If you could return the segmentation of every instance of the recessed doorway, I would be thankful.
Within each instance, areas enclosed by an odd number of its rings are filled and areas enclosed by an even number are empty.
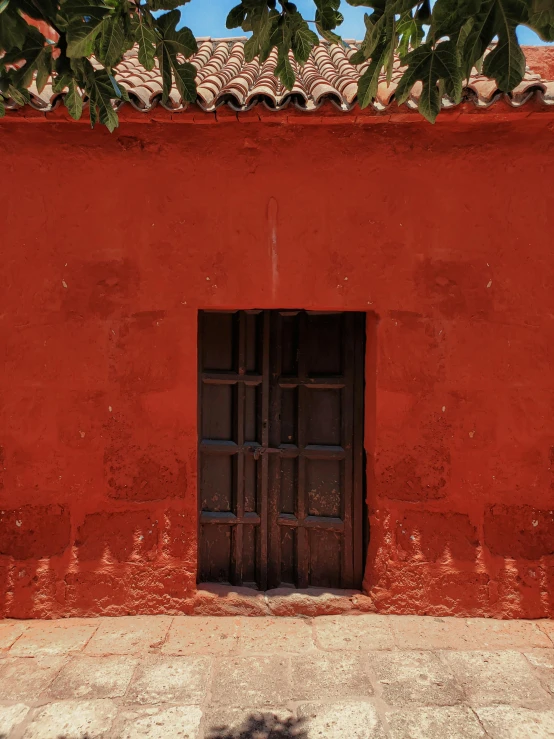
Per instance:
[[[361,588],[363,561],[363,398],[365,314],[349,312],[316,312],[300,310],[246,310],[230,312],[201,311],[199,318],[199,556],[198,581],[250,586],[261,590],[278,587]]]

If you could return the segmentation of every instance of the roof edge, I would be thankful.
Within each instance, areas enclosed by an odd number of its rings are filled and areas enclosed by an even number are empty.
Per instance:
[[[371,108],[361,109],[357,104],[344,111],[331,101],[327,100],[316,110],[308,111],[296,105],[291,105],[276,111],[262,103],[254,104],[249,110],[234,110],[227,104],[221,106],[214,111],[205,111],[200,105],[192,104],[180,110],[172,110],[159,104],[144,110],[125,103],[118,107],[119,123],[148,124],[154,123],[196,125],[217,124],[244,124],[251,123],[281,125],[362,126],[377,124],[403,124],[407,123],[424,126],[430,125],[415,107],[399,106],[394,101],[382,111]],[[524,105],[514,105],[507,95],[497,99],[485,108],[469,100],[441,111],[434,126],[440,127],[454,123],[461,123],[470,125],[495,123],[504,124],[527,120],[551,127],[554,121],[554,105],[545,103],[540,91],[534,91]],[[41,111],[28,106],[7,111],[0,124],[27,123],[52,123],[90,126],[86,109],[80,121],[73,120],[64,106],[59,104],[49,111]]]
[[[113,105],[126,120],[135,116],[143,122],[147,120],[179,120],[193,122],[202,115],[206,122],[224,120],[254,120],[281,123],[302,118],[306,124],[333,119],[335,123],[385,119],[396,122],[423,120],[418,111],[422,83],[415,83],[408,98],[400,107],[395,100],[395,92],[403,71],[400,60],[396,60],[391,80],[381,75],[375,100],[364,110],[359,109],[357,98],[358,81],[365,65],[351,66],[350,59],[356,41],[338,47],[325,42],[313,50],[307,63],[297,70],[297,81],[292,91],[286,90],[274,74],[274,56],[265,62],[245,62],[243,47],[246,37],[215,38],[207,36],[198,38],[199,50],[191,59],[197,70],[197,98],[195,104],[186,103],[173,89],[168,100],[163,101],[161,76],[158,67],[148,71],[139,64],[136,47],[128,51],[114,73],[118,82],[128,92],[129,102],[113,101]],[[525,47],[527,66],[524,78],[512,93],[502,93],[494,82],[474,69],[464,88],[460,104],[443,96],[438,122],[460,116],[487,114],[488,119],[507,117],[520,116],[523,107],[528,115],[554,113],[554,47]],[[34,82],[29,86],[30,102],[21,108],[13,99],[6,102],[9,120],[73,120],[64,113],[64,92],[54,92],[51,79],[39,92]]]

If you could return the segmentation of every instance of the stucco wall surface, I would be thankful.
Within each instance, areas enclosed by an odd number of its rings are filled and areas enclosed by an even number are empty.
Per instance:
[[[197,311],[202,308],[299,308],[367,311],[379,319],[368,345],[366,396],[367,492],[371,537],[363,586],[378,612],[511,617],[554,616],[554,389],[553,129],[542,123],[522,120],[505,123],[407,124],[373,126],[248,124],[180,126],[124,123],[114,135],[78,124],[20,122],[2,126],[0,148],[3,173],[0,290],[1,401],[0,408],[0,615],[12,617],[178,612],[190,612],[196,584]]]

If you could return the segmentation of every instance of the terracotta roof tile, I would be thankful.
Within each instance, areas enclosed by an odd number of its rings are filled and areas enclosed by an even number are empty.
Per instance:
[[[244,56],[244,39],[219,39],[203,38],[198,40],[198,51],[191,60],[197,69],[198,105],[208,113],[227,103],[234,111],[245,111],[260,103],[275,111],[292,104],[302,110],[316,110],[326,100],[332,101],[339,109],[349,110],[356,104],[357,82],[367,63],[357,67],[351,65],[349,58],[359,46],[359,42],[350,41],[343,47],[323,42],[313,50],[307,63],[301,69],[291,54],[291,62],[297,74],[296,83],[292,91],[287,91],[273,73],[276,60],[276,51],[262,64],[257,60],[247,63]],[[542,73],[553,71],[550,80],[528,68],[521,84],[508,96],[500,92],[494,82],[474,70],[465,88],[464,101],[471,100],[477,108],[488,108],[501,97],[514,107],[522,106],[537,92],[544,105],[554,105],[554,54],[545,61],[535,49],[530,57],[541,67]],[[116,72],[116,79],[128,92],[132,103],[138,110],[148,110],[161,103],[162,85],[158,67],[148,72],[139,64],[136,49],[128,51]],[[378,87],[377,98],[373,105],[374,111],[384,111],[393,103],[395,91],[403,70],[398,59],[394,64],[391,83],[382,74]],[[50,111],[60,103],[61,94],[54,94],[50,84],[39,94],[34,83],[30,88],[32,106],[43,111]],[[404,107],[408,110],[417,108],[422,83],[416,83]],[[173,110],[182,110],[187,107],[174,89],[165,107]],[[444,98],[443,108],[452,108],[452,102]],[[554,49],[546,49],[546,53],[553,53]],[[14,102],[9,107],[17,108]]]

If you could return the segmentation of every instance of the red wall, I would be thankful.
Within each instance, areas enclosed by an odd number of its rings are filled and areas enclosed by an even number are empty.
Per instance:
[[[78,124],[9,122],[1,127],[0,146],[3,174],[0,291],[0,343],[3,361],[0,419],[0,614],[13,617],[190,611],[196,573],[196,310],[208,307],[296,307],[369,311],[377,315],[376,375],[367,376],[366,431],[371,539],[364,586],[381,612],[536,617],[554,614],[554,386],[553,130],[542,121],[475,122],[365,126],[237,123],[215,125],[123,124],[115,135]],[[276,234],[276,265],[272,261],[272,233]]]

